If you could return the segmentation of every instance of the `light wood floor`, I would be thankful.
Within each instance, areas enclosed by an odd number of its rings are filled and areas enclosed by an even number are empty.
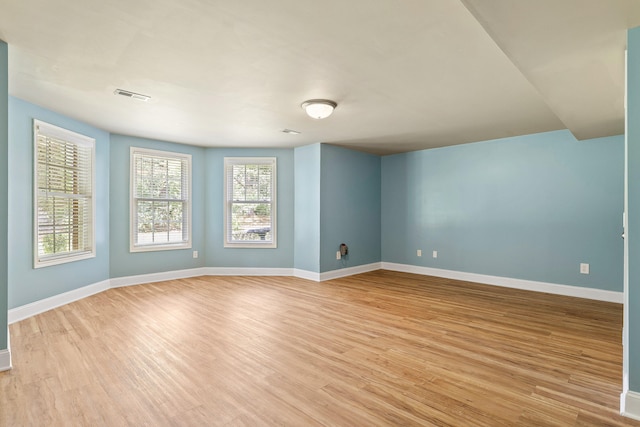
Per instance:
[[[621,346],[622,306],[618,305],[385,271],[381,271],[320,283],[288,277],[202,277],[114,289],[10,325],[14,369],[0,374],[0,425],[23,426],[86,425],[209,425],[232,426],[286,425],[369,426],[396,425],[509,426],[640,425],[617,414],[621,389]]]

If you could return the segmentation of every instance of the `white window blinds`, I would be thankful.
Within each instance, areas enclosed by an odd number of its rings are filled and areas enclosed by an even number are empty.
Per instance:
[[[190,248],[191,244],[190,209],[191,155],[131,147],[131,251],[173,249]]]
[[[276,158],[225,158],[225,197],[226,201],[225,218],[225,247],[257,247],[276,248]]]
[[[94,223],[94,166],[95,140],[90,138],[34,119],[34,151],[35,155],[34,180],[34,235],[35,239],[34,264],[36,268],[95,256]]]

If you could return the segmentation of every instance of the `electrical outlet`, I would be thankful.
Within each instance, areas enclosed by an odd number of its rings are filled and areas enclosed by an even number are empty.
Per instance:
[[[197,250],[194,250],[193,252],[193,256],[194,260],[196,257],[197,259],[199,255]]]
[[[580,266],[580,273],[583,274],[589,274],[589,264],[587,263],[581,263]]]
[[[340,260],[341,259],[341,255],[340,251],[337,251],[336,254],[336,260]]]
[[[421,257],[422,256],[422,252],[419,248],[417,251],[417,257]]]
[[[438,256],[438,251],[436,250],[434,250],[432,254],[433,258],[437,258]]]

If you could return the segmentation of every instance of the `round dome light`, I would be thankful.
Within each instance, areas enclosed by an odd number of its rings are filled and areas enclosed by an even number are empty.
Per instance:
[[[337,105],[334,101],[322,99],[312,99],[302,103],[301,106],[311,118],[318,119],[322,119],[326,118],[332,114]]]

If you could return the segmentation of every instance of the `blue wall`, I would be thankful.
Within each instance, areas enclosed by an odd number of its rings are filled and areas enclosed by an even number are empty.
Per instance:
[[[627,65],[628,69],[627,110],[627,212],[627,223],[626,236],[628,247],[628,280],[627,293],[628,303],[625,310],[629,317],[626,326],[629,338],[625,351],[628,364],[629,387],[631,391],[640,392],[640,79],[640,28],[636,28],[628,32],[628,48]]]
[[[206,205],[205,209],[206,215],[206,262],[209,267],[293,268],[294,230],[294,149],[237,149],[207,148],[206,153]],[[224,248],[224,157],[277,157],[277,211],[276,215],[277,223],[277,248],[262,249],[244,248]]]
[[[320,223],[320,271],[325,272],[343,268],[380,262],[381,258],[380,238],[381,222],[381,157],[330,145],[323,144],[321,148]],[[341,260],[336,260],[336,252],[344,241],[349,247],[349,254]]]
[[[622,291],[622,242],[620,238],[623,201],[623,137],[613,137],[577,142],[567,130],[382,157],[323,144],[291,149],[239,149],[205,148],[119,135],[113,135],[17,99],[9,98],[10,138],[8,171],[13,180],[8,191],[9,207],[8,305],[12,308],[111,278],[201,267],[238,267],[295,268],[318,273],[383,261],[617,291]],[[97,144],[97,258],[35,270],[32,266],[32,123],[33,117],[96,138]],[[134,253],[129,253],[129,151],[131,146],[186,153],[193,155],[192,249]],[[276,156],[278,160],[278,249],[232,249],[223,247],[223,158],[228,157]],[[351,247],[348,259],[337,261],[334,254],[342,241]],[[578,266],[583,261],[591,264],[591,275],[579,275]],[[432,249],[440,252],[437,260],[431,257]],[[200,258],[192,258],[192,250],[199,250]],[[421,258],[416,257],[416,248],[424,251]],[[3,296],[0,282],[0,309]]]
[[[11,178],[9,189],[8,239],[12,248],[8,256],[9,268],[9,309],[109,279],[109,134],[96,128],[18,99],[11,97],[9,101],[9,162],[8,171]],[[36,269],[33,268],[33,122],[34,118],[96,139],[96,163],[95,168],[96,190],[96,210],[95,219],[96,257],[89,259]]]
[[[320,269],[320,191],[321,143],[295,148],[295,245],[294,268],[319,273]]]
[[[204,212],[205,206],[205,148],[120,135],[111,135],[110,196],[110,274],[112,278],[193,268],[204,266],[205,250],[205,242],[204,238],[205,222]],[[137,147],[183,153],[192,155],[192,249],[168,250],[130,253],[130,212],[129,208],[130,194],[130,147]],[[199,258],[194,259],[192,254],[194,250],[199,250]]]
[[[577,141],[568,130],[545,133],[388,156],[382,159],[382,261],[451,270],[616,291],[623,291],[623,245],[622,238],[624,140],[622,136],[581,141]],[[579,263],[590,263],[590,275],[579,274]],[[432,250],[438,250],[438,259],[432,258]],[[416,257],[417,248],[423,251],[423,257]]]
[[[0,350],[4,350],[8,348],[7,331],[8,287],[8,117],[9,113],[8,100],[8,45],[4,42],[0,40]]]

